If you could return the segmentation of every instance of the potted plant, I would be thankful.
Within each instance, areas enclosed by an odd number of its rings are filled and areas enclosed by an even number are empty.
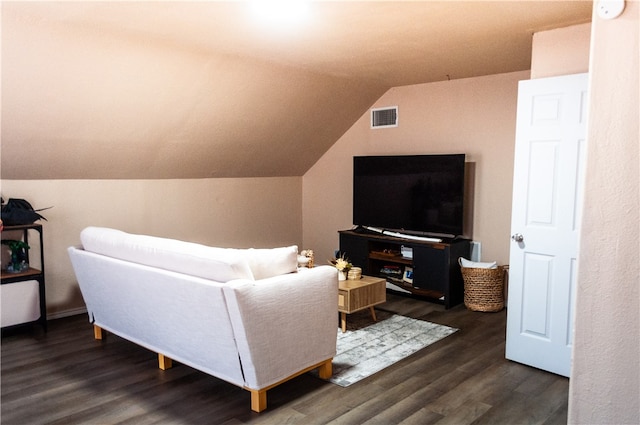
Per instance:
[[[348,275],[349,270],[351,269],[352,265],[348,258],[345,257],[344,252],[340,257],[330,260],[329,259],[329,264],[333,265],[338,271],[339,280],[346,280]]]
[[[10,263],[7,267],[7,272],[14,273],[19,273],[29,268],[29,266],[26,260],[26,250],[30,249],[29,245],[23,241],[19,240],[2,240],[2,244],[8,246],[10,251],[11,259]]]

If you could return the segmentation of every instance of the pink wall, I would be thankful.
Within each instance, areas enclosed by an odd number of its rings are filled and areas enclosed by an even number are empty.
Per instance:
[[[583,424],[640,424],[640,305],[639,280],[640,272],[638,248],[640,215],[640,204],[638,187],[640,158],[639,149],[639,74],[640,3],[626,0],[626,7],[621,17],[606,21],[594,15],[592,29],[590,72],[590,95],[588,155],[586,174],[585,208],[582,223],[572,372],[570,381],[568,423]]]
[[[337,230],[352,228],[352,157],[356,155],[399,154],[466,153],[468,162],[475,162],[475,184],[472,238],[482,242],[483,258],[508,264],[515,119],[518,80],[529,79],[529,71],[392,88],[370,107],[399,106],[399,127],[371,130],[368,110],[303,177],[303,241],[306,248],[314,249],[320,262],[331,257],[339,246]]]
[[[531,79],[588,72],[589,67],[589,52],[591,29],[591,23],[535,33],[533,37],[532,49],[531,74]]]
[[[80,244],[79,233],[86,226],[102,226],[118,228],[125,231],[173,238],[223,247],[268,247],[300,244],[302,223],[301,200],[302,181],[301,177],[128,180],[2,180],[2,194],[4,198],[15,197],[28,199],[36,208],[54,206],[42,214],[49,220],[43,223],[45,252],[47,305],[50,318],[83,312],[85,307],[66,250],[68,246]]]
[[[397,128],[373,130],[369,129],[369,110],[365,113],[305,175],[303,181],[303,240],[306,247],[314,249],[319,258],[329,258],[339,246],[337,230],[351,228],[352,159],[353,155],[443,153],[461,152],[467,154],[467,161],[475,163],[474,203],[471,238],[482,243],[482,260],[495,260],[502,264],[509,263],[510,223],[517,82],[525,79],[584,72],[588,70],[590,23],[556,30],[534,34],[531,72],[521,72],[392,88],[370,107],[399,106],[399,124]]]

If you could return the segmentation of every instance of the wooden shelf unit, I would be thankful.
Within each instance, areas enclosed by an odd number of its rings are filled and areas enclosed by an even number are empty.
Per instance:
[[[29,281],[37,281],[38,285],[39,307],[40,317],[36,320],[32,322],[20,323],[13,325],[3,327],[3,329],[27,325],[35,323],[39,323],[46,332],[47,328],[46,298],[45,289],[44,257],[43,234],[43,229],[41,224],[30,224],[26,225],[22,225],[4,226],[2,233],[2,239],[14,239],[7,236],[5,232],[12,234],[19,232],[21,233],[21,238],[25,243],[29,244],[29,232],[32,230],[38,233],[39,241],[39,250],[40,270],[32,267],[24,271],[17,273],[11,273],[4,270],[1,271],[0,280],[1,285],[18,285],[22,282]],[[29,263],[29,248],[26,252],[26,258]]]
[[[464,290],[463,280],[458,262],[459,257],[469,258],[470,250],[470,240],[459,238],[436,243],[395,237],[380,234],[350,230],[339,231],[340,241],[340,251],[346,255],[355,266],[362,267],[362,274],[387,278],[388,282],[405,291],[411,296],[442,304],[448,309],[463,302]],[[409,266],[413,271],[413,283],[403,281],[401,276],[390,276],[380,271],[386,266],[396,267],[403,272]],[[410,248],[413,254],[411,259],[395,253],[400,253],[402,247]]]

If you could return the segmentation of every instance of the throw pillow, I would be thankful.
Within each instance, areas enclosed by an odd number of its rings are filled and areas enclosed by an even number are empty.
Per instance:
[[[460,257],[460,264],[462,267],[469,268],[475,268],[496,269],[497,267],[497,263],[496,261],[492,262],[476,262],[468,260],[462,257]]]
[[[289,273],[296,272],[298,267],[298,246],[294,246],[264,249],[257,249],[253,248],[245,250],[245,256],[255,280],[258,280]]]
[[[225,282],[235,279],[253,279],[247,260],[242,256],[242,250],[206,246],[200,244],[152,236],[131,234],[114,229],[95,227],[87,227],[81,233],[81,242],[85,250],[127,261],[204,278],[220,282]]]

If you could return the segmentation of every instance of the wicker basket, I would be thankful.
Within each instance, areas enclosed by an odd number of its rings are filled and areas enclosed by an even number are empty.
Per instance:
[[[504,281],[505,269],[502,265],[494,269],[477,268],[460,267],[464,282],[464,304],[470,310],[484,312],[496,312],[501,311],[504,307]]]

